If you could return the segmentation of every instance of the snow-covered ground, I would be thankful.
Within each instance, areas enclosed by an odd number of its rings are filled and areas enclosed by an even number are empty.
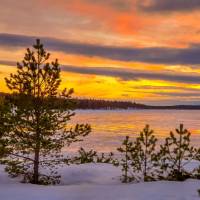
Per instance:
[[[120,169],[108,164],[85,164],[83,165],[75,165],[67,166],[61,169],[62,181],[60,185],[54,186],[42,186],[20,183],[19,180],[9,178],[3,169],[3,166],[0,166],[0,200],[200,200],[197,191],[200,187],[200,180],[188,180],[184,182],[171,182],[165,181],[131,184],[124,184],[120,182],[119,175],[121,174]]]

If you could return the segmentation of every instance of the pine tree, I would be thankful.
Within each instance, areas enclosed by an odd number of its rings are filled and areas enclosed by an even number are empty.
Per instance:
[[[139,136],[138,136],[134,142],[131,142],[128,136],[126,138],[123,142],[121,147],[117,149],[123,154],[123,158],[119,161],[119,165],[122,166],[122,171],[124,172],[122,177],[122,181],[125,182],[129,182],[134,180],[139,182],[142,178],[143,181],[151,181],[156,179],[156,173],[154,173],[157,172],[156,166],[157,168],[156,162],[157,156],[156,151],[155,149],[157,140],[153,134],[153,130],[150,130],[149,125],[145,125],[147,126],[141,131]]]
[[[190,145],[190,132],[186,129],[184,127],[181,123],[179,129],[176,129],[176,133],[170,132],[170,136],[166,138],[165,143],[164,145],[161,145],[161,149],[159,154],[159,158],[161,169],[163,170],[162,173],[165,174],[167,173],[167,178],[171,180],[177,180],[181,181],[186,179],[190,177],[192,175],[183,167],[186,165],[195,158],[197,153],[197,149]]]
[[[65,102],[68,108],[67,110],[65,105],[55,109],[55,103],[56,99],[59,95],[59,87],[61,82],[60,75],[60,69],[58,59],[49,64],[50,54],[46,52],[40,40],[36,40],[36,43],[31,50],[28,48],[23,60],[21,63],[17,63],[17,71],[15,74],[11,74],[10,77],[5,79],[8,87],[13,93],[11,101],[12,105],[12,116],[7,116],[13,126],[13,129],[9,131],[9,147],[13,150],[7,161],[7,166],[6,170],[13,176],[23,175],[25,182],[30,182],[34,184],[53,184],[58,183],[60,177],[57,173],[56,169],[56,165],[62,162],[62,155],[61,151],[64,146],[69,145],[74,142],[79,141],[90,132],[90,125],[77,124],[74,129],[67,127],[68,122],[74,114],[72,108],[73,104],[71,97],[73,90],[64,90],[60,96]]]
[[[12,122],[11,124],[9,119],[12,115],[11,109],[11,105],[7,96],[0,96],[0,162],[4,162],[5,157],[10,153],[11,153],[11,149],[9,148],[8,139],[8,134],[13,128]]]
[[[200,179],[200,164],[198,167],[194,169],[192,173],[193,173],[192,179],[193,178]],[[200,160],[200,148],[197,148],[196,151],[196,157],[195,155],[194,160],[196,160],[198,163]]]
[[[121,148],[120,146],[117,150],[122,154],[122,158],[119,162],[119,166],[123,167],[122,168],[122,172],[123,172],[121,179],[123,183],[127,183],[133,181],[135,179],[134,175],[132,171],[132,162],[131,157],[133,150],[134,152],[134,147],[132,142],[130,141],[129,136],[126,136],[126,137],[123,142]]]
[[[2,158],[5,154],[6,143],[5,139],[4,135],[5,137],[5,119],[4,104],[4,98],[0,97],[0,158]]]
[[[134,161],[136,170],[138,173],[142,175],[142,177],[138,177],[138,179],[141,179],[145,181],[150,181],[155,180],[156,176],[155,171],[156,173],[156,151],[155,149],[157,140],[153,133],[154,133],[153,130],[150,129],[149,125],[146,125],[144,129],[140,133],[140,135],[136,138],[135,147],[135,151],[133,155],[132,153],[132,160]]]

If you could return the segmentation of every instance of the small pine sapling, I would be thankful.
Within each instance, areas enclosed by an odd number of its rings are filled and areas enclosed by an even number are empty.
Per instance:
[[[133,164],[135,164],[135,166],[134,166],[138,174],[138,179],[145,181],[152,181],[156,179],[156,150],[155,150],[157,139],[153,133],[154,133],[153,130],[150,129],[149,125],[146,125],[144,129],[140,133],[140,135],[136,138],[135,145],[135,151],[132,155]]]
[[[186,171],[185,166],[192,161],[196,157],[197,153],[197,149],[190,145],[190,137],[191,133],[186,129],[184,127],[181,123],[179,129],[176,129],[176,133],[170,132],[170,136],[166,138],[165,143],[166,144],[162,145],[160,150],[159,155],[160,166],[162,171],[163,177],[165,177],[170,180],[173,180],[182,181],[192,176],[191,172]]]
[[[126,136],[126,137],[122,143],[122,146],[116,149],[122,154],[122,157],[120,161],[119,160],[119,165],[122,169],[122,175],[121,179],[123,183],[127,183],[132,181],[136,179],[135,178],[132,172],[132,164],[131,155],[134,149],[133,143],[130,141],[129,136]]]

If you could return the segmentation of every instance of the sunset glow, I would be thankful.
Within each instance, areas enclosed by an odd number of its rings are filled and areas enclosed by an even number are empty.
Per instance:
[[[62,87],[74,88],[76,97],[119,100],[126,100],[155,105],[192,104],[199,104],[200,100],[200,29],[199,25],[200,13],[200,5],[199,1],[193,0],[188,5],[188,1],[158,0],[74,0],[21,0],[17,2],[14,0],[1,0],[0,9],[1,13],[0,18],[0,76],[1,92],[8,92],[4,82],[4,77],[16,70],[15,63],[22,60],[26,48],[31,46],[34,42],[35,38],[40,38],[46,47],[51,53],[51,59],[58,58],[62,69]]]

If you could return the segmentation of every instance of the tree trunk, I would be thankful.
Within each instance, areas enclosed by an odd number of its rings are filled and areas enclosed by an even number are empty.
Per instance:
[[[181,174],[181,161],[182,157],[181,159],[182,155],[181,149],[182,143],[182,134],[180,134],[179,142],[179,146],[178,159],[178,173]]]
[[[125,169],[125,180],[124,180],[126,184],[128,181],[128,152],[127,143],[126,145],[126,153],[125,160],[126,164]]]
[[[33,184],[39,184],[39,148],[37,148],[35,149],[34,164],[34,169],[33,180]]]
[[[41,135],[40,126],[40,111],[36,109],[36,114],[35,112],[36,120],[36,134],[35,141],[36,139],[35,143],[36,145],[34,155],[34,161],[33,182],[35,184],[39,184],[39,168],[40,152],[40,133]],[[40,102],[39,101],[35,101],[38,103],[35,105],[40,105]]]
[[[146,181],[147,177],[147,147],[148,137],[149,136],[145,135],[145,149],[144,162],[144,181]]]

